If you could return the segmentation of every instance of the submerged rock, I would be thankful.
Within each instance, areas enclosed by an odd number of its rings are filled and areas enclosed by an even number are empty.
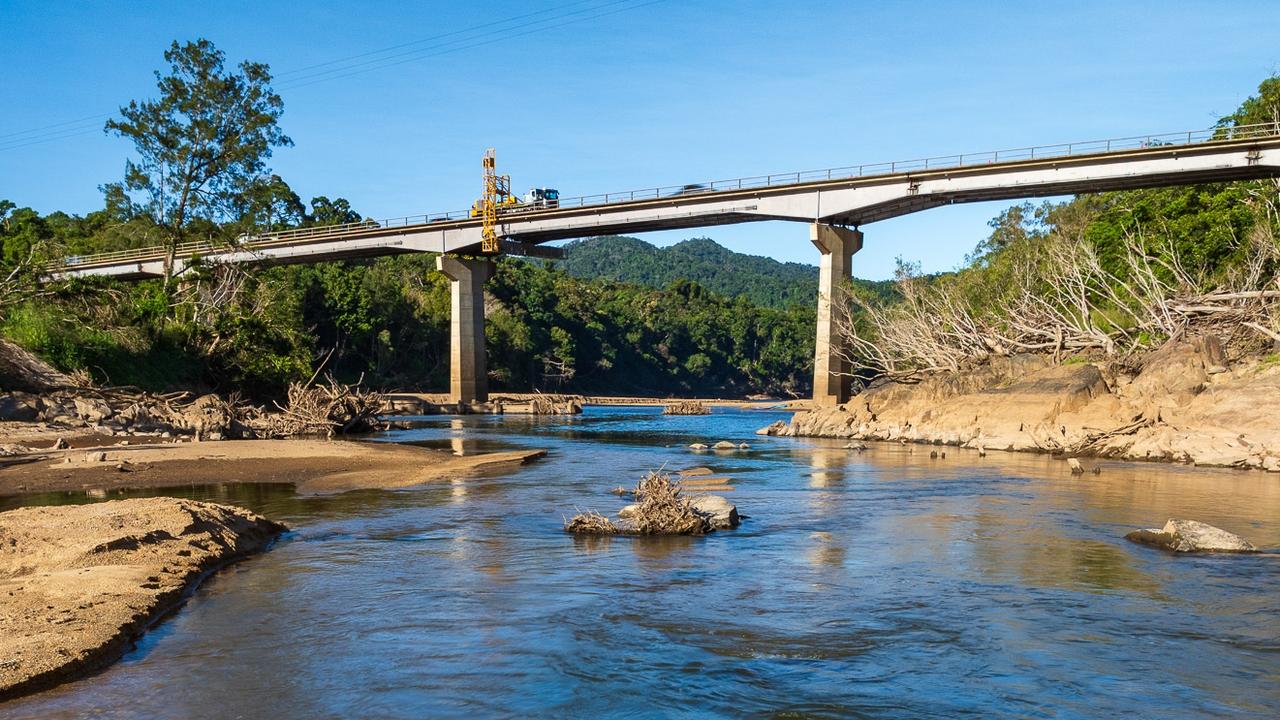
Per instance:
[[[1198,521],[1170,519],[1162,529],[1147,529],[1131,532],[1124,537],[1131,541],[1151,545],[1175,552],[1209,552],[1250,553],[1257,552],[1256,547],[1239,536],[1221,529]]]

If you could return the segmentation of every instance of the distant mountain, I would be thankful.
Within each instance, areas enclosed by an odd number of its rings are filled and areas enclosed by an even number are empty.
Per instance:
[[[798,304],[811,306],[816,304],[818,268],[812,265],[780,262],[771,258],[734,252],[707,238],[694,238],[666,247],[658,247],[633,237],[617,236],[602,236],[572,242],[564,246],[565,258],[557,265],[570,275],[585,278],[603,278],[661,288],[681,279],[691,280],[716,293],[731,296],[744,296],[755,304],[779,308]]]

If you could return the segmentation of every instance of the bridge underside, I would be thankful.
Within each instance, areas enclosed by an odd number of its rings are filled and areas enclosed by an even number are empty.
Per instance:
[[[1033,187],[967,190],[963,192],[907,196],[895,200],[824,217],[822,221],[833,224],[856,226],[893,218],[945,205],[1072,195],[1123,190],[1131,190],[1184,185],[1264,179],[1277,176],[1277,168],[1260,166],[1251,168],[1221,168],[1192,173],[1174,173],[1105,179],[1085,182],[1073,181],[1040,184]]]

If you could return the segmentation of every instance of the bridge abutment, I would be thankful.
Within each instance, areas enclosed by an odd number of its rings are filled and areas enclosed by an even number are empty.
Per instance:
[[[486,402],[488,398],[487,373],[487,362],[485,342],[483,285],[493,276],[494,262],[487,259],[466,259],[445,255],[437,256],[437,269],[449,278],[451,286],[450,383],[451,401],[457,403],[471,403]]]
[[[811,240],[821,253],[817,315],[817,331],[815,348],[813,400],[817,406],[833,406],[848,401],[851,382],[849,363],[843,358],[837,324],[833,316],[841,284],[852,278],[851,265],[852,256],[862,248],[863,234],[859,230],[813,222],[810,229]]]

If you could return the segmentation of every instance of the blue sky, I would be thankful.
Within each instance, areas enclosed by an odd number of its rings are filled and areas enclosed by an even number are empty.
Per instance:
[[[129,145],[99,132],[102,118],[131,98],[150,96],[168,42],[207,36],[235,62],[247,58],[271,64],[287,108],[281,124],[297,146],[279,151],[271,164],[305,200],[317,194],[346,197],[363,214],[379,218],[465,208],[480,189],[480,155],[491,145],[516,189],[549,184],[568,196],[778,172],[1204,127],[1230,111],[1280,64],[1280,2],[899,2],[604,0],[577,2],[398,3],[386,2],[69,2],[0,0],[0,65],[7,103],[0,117],[0,197],[43,210],[91,211],[102,205],[98,185],[120,179]],[[897,256],[920,261],[926,270],[952,269],[988,230],[986,224],[1007,202],[937,209],[866,226],[866,247],[855,259],[855,275],[889,277]],[[736,250],[813,264],[817,259],[803,224],[762,223],[644,236],[662,245],[702,233]],[[314,73],[412,51],[393,66],[316,77]],[[346,65],[310,66],[362,55]]]

